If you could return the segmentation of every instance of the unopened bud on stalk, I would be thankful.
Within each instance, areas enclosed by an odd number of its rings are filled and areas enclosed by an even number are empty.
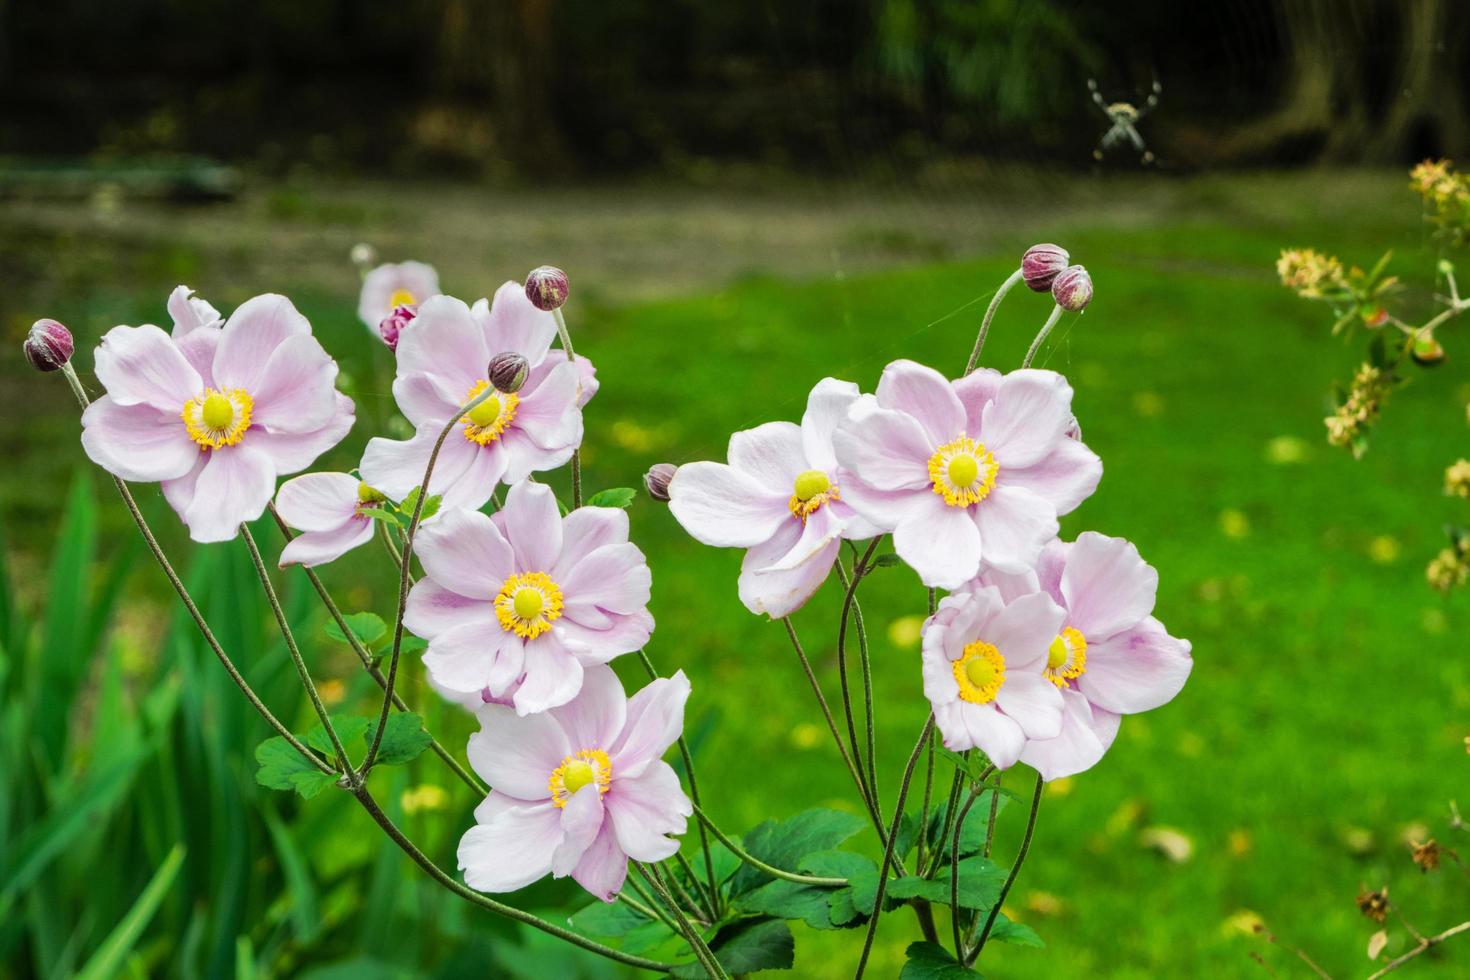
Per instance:
[[[1026,251],[1021,262],[1022,277],[1029,288],[1036,292],[1046,292],[1051,289],[1054,281],[1060,272],[1067,268],[1070,256],[1066,250],[1054,244],[1042,243],[1033,246]]]
[[[503,393],[515,393],[523,387],[529,372],[529,362],[524,356],[513,352],[504,352],[497,355],[490,360],[487,370],[487,378],[493,387]]]
[[[1422,366],[1437,366],[1445,360],[1446,356],[1445,350],[1438,340],[1429,334],[1413,340],[1410,355],[1415,362]]]
[[[73,336],[63,324],[51,319],[40,319],[33,324],[23,345],[23,352],[28,362],[38,371],[51,372],[61,369],[70,359],[74,350]]]
[[[416,317],[416,306],[407,304],[396,306],[392,312],[379,323],[379,332],[387,346],[395,352],[402,332],[411,324]]]
[[[1052,295],[1057,305],[1070,312],[1079,312],[1086,308],[1093,296],[1093,287],[1090,275],[1082,265],[1072,265],[1057,274],[1051,286]]]
[[[677,467],[673,464],[667,463],[659,463],[650,468],[644,476],[644,483],[649,496],[656,501],[665,502],[670,501],[669,486],[677,471]]]
[[[548,312],[558,309],[565,303],[569,293],[569,281],[564,271],[550,266],[541,266],[529,273],[525,282],[525,291],[528,298],[538,309]]]

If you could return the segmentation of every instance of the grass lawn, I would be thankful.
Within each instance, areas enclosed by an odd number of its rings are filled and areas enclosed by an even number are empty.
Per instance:
[[[773,419],[798,418],[811,384],[831,374],[871,388],[885,362],[904,356],[958,372],[987,297],[1031,240],[1059,240],[1093,273],[1097,298],[1084,316],[1063,318],[1039,362],[1071,377],[1084,438],[1105,460],[1100,490],[1062,525],[1067,537],[1089,528],[1132,539],[1161,575],[1157,615],[1194,644],[1195,674],[1175,703],[1124,724],[1116,746],[1095,770],[1049,788],[1027,868],[1008,906],[1047,940],[1048,950],[987,947],[987,977],[1265,976],[1248,954],[1259,951],[1283,977],[1302,974],[1301,963],[1239,927],[1251,912],[1337,977],[1370,973],[1364,949],[1373,927],[1353,905],[1360,886],[1384,884],[1421,931],[1438,931],[1464,918],[1466,883],[1453,866],[1425,877],[1409,862],[1405,835],[1445,835],[1449,799],[1470,805],[1464,739],[1470,707],[1470,664],[1457,640],[1470,625],[1461,595],[1444,602],[1425,585],[1422,570],[1464,505],[1440,496],[1442,469],[1464,453],[1465,381],[1453,332],[1448,363],[1397,394],[1367,456],[1358,462],[1324,444],[1322,421],[1331,380],[1351,374],[1355,351],[1327,337],[1328,315],[1281,290],[1271,268],[1280,247],[1313,244],[1365,265],[1389,246],[1411,280],[1433,257],[1401,175],[1309,175],[1089,185],[1064,210],[957,203],[955,212],[989,222],[935,262],[928,240],[960,219],[918,220],[943,208],[894,206],[881,221],[832,206],[798,248],[807,265],[719,258],[687,294],[646,300],[589,270],[591,298],[572,310],[578,349],[596,362],[603,388],[588,410],[586,477],[591,487],[634,486],[649,463],[722,457],[729,432]],[[780,627],[747,614],[734,595],[739,554],[700,547],[659,507],[639,498],[632,527],[654,570],[655,662],[691,675],[690,720],[707,809],[728,832],[816,805],[854,808],[848,782]],[[113,253],[48,217],[47,247],[80,250],[90,266],[39,277],[12,306],[4,329],[46,313],[78,326],[80,349],[111,323],[161,317],[165,291],[181,277],[226,308],[254,290],[229,275],[231,249],[194,239],[180,252],[149,231],[115,262],[139,273],[126,280],[112,272]],[[7,414],[40,405],[23,423],[6,422],[2,442],[19,463],[1,481],[14,587],[23,608],[45,603],[38,581],[64,485],[83,458],[60,384],[5,367]],[[874,645],[883,798],[887,805],[925,713],[915,641],[925,593],[907,570],[884,569],[861,592]],[[392,911],[400,924],[434,919],[409,863],[380,855],[361,814],[324,798],[293,819],[307,860],[334,898],[322,955],[298,941],[287,964],[347,956],[337,925],[370,901],[343,869],[382,867],[378,880],[412,882]],[[386,351],[363,345],[348,282],[332,287],[314,270],[270,280],[294,296],[343,365],[360,408],[358,430],[327,463],[344,468],[388,416]],[[155,570],[137,560],[115,638],[95,652],[128,649],[128,704],[176,667],[177,643],[156,650],[166,608]],[[1006,300],[983,360],[1002,369],[1015,366],[1050,306],[1021,289]],[[861,936],[798,930],[796,977],[850,976]],[[833,695],[835,580],[795,620]],[[332,569],[350,607],[389,612],[388,567]],[[472,800],[454,792],[447,810],[413,822],[447,864]],[[871,976],[894,977],[916,929],[911,914],[885,917]],[[1451,947],[1410,967],[1419,976],[1463,976],[1470,950]],[[549,238],[537,253],[489,268],[474,295],[555,255]],[[121,553],[124,513],[103,495],[102,558]],[[372,209],[330,221],[334,244],[380,228]],[[445,954],[411,940],[382,954],[401,963],[440,961]],[[315,651],[322,676],[352,677],[352,664],[325,646]],[[224,760],[248,800],[250,742]],[[1182,861],[1149,844],[1162,829],[1189,843]],[[831,240],[863,255],[856,265],[814,257]],[[998,855],[1012,854],[1022,816],[1019,805],[1005,822]],[[14,270],[45,264],[11,242],[0,255]],[[443,710],[437,731],[461,745],[467,721]],[[106,736],[88,717],[74,723],[73,742],[87,745]],[[420,258],[440,260],[430,228],[409,236]],[[268,850],[255,867],[260,889],[283,874]],[[412,780],[443,784],[443,770],[426,757]],[[441,929],[462,939],[485,921],[474,916]],[[199,874],[185,881],[202,903],[218,895]],[[1391,924],[1389,953],[1406,948],[1404,929]],[[184,801],[184,819],[220,819]],[[698,222],[672,234],[694,248]],[[104,241],[126,246],[130,233],[115,228]],[[1030,772],[1016,771],[1009,784],[1025,792]],[[547,903],[563,892],[540,889],[529,900]],[[462,256],[444,259],[467,279]]]

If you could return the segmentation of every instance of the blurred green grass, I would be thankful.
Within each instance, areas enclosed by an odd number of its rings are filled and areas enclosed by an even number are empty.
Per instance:
[[[1393,883],[1393,897],[1424,931],[1463,918],[1464,884],[1452,869],[1421,877],[1401,840],[1411,824],[1443,829],[1449,798],[1465,797],[1463,721],[1470,706],[1463,600],[1441,601],[1425,587],[1421,569],[1462,507],[1438,496],[1442,469],[1460,455],[1466,392],[1452,336],[1449,364],[1397,395],[1367,457],[1356,463],[1321,440],[1329,381],[1351,371],[1355,353],[1326,337],[1327,318],[1277,287],[1271,267],[1281,246],[1313,244],[1363,264],[1391,245],[1402,270],[1428,269],[1432,253],[1399,175],[1219,178],[1120,189],[1114,210],[1034,211],[986,234],[1003,245],[939,264],[925,254],[891,256],[900,268],[834,276],[714,275],[692,296],[635,302],[595,285],[571,313],[579,348],[596,362],[603,389],[589,408],[586,471],[590,487],[634,486],[649,463],[721,457],[730,431],[800,414],[808,388],[829,373],[871,388],[884,363],[900,355],[958,371],[986,298],[1030,239],[1055,238],[1091,269],[1098,295],[1084,316],[1063,319],[1040,360],[1072,377],[1084,437],[1106,464],[1100,491],[1063,525],[1130,537],[1161,573],[1158,615],[1195,646],[1195,675],[1173,705],[1125,723],[1118,743],[1100,766],[1047,796],[1028,867],[1010,904],[1050,947],[988,951],[989,976],[1250,976],[1252,950],[1291,976],[1294,959],[1229,925],[1249,910],[1336,975],[1365,973],[1369,924],[1353,907],[1360,884]],[[0,937],[0,952],[28,951],[10,975],[41,975],[80,964],[122,916],[177,840],[189,846],[182,876],[138,948],[138,969],[184,976],[223,972],[245,962],[281,974],[338,961],[365,971],[368,959],[423,973],[489,965],[517,977],[548,969],[547,948],[439,897],[342,799],[297,803],[254,788],[250,750],[265,734],[176,616],[106,493],[99,512],[73,501],[74,521],[100,522],[95,571],[83,559],[42,585],[65,491],[83,459],[59,381],[29,378],[12,387],[8,411],[33,408],[3,441],[22,462],[1,481],[15,614],[6,616],[7,764],[23,794],[1,801],[0,842],[12,863],[16,821],[66,799],[65,773],[85,780],[130,738],[159,747],[27,897]],[[707,808],[727,831],[817,805],[852,807],[845,778],[779,627],[748,615],[734,596],[739,554],[700,548],[659,507],[639,500],[632,530],[654,567],[655,663],[688,671],[695,687],[689,715]],[[923,612],[923,590],[906,570],[879,573],[862,591],[874,648],[885,801],[926,711],[905,619]],[[125,279],[110,269],[105,248],[87,246],[95,287],[50,298],[47,310],[95,337],[108,323],[162,318],[162,298],[180,276],[224,308],[251,291],[221,272],[221,256],[168,260],[169,245],[150,239],[144,273]],[[307,721],[237,545],[194,550],[194,576],[228,626],[232,649],[283,715]],[[350,283],[330,289],[306,273],[291,294],[343,365],[361,420],[349,441],[321,466],[346,467],[389,416],[387,356],[351,317]],[[389,797],[425,781],[449,790],[448,808],[407,818],[445,865],[473,803],[428,759],[379,787]],[[1003,306],[985,362],[1014,366],[1049,307],[1020,292]],[[353,562],[326,575],[347,608],[389,611],[391,576],[386,563]],[[857,955],[855,935],[799,931],[796,976],[846,976]],[[832,693],[833,584],[796,618]],[[315,647],[318,676],[342,680],[345,703],[370,703],[370,686],[340,648]],[[915,930],[911,916],[895,913],[882,927],[873,976],[894,976]],[[412,696],[448,744],[463,743],[468,719],[435,703],[411,668]],[[1174,828],[1193,845],[1179,864],[1140,844],[1142,830]],[[314,637],[322,618],[290,575],[292,613]],[[1454,976],[1468,955],[1451,947],[1416,974]],[[546,256],[483,272],[475,296]],[[1300,462],[1280,464],[1267,448],[1285,436],[1305,448]],[[550,907],[575,891],[550,884],[524,901]],[[162,526],[171,522],[155,491],[142,489]],[[998,853],[1012,853],[1014,813]],[[45,628],[28,626],[50,604]]]

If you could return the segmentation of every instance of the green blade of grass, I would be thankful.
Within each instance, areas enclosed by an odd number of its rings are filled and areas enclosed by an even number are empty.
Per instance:
[[[93,955],[76,974],[77,980],[108,980],[117,973],[153,917],[176,878],[183,862],[185,850],[182,844],[176,844],[163,861],[130,910],[112,931]]]

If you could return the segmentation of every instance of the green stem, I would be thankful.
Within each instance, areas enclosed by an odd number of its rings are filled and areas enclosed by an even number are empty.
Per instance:
[[[702,809],[696,803],[694,811],[702,826],[706,826],[719,842],[743,862],[771,876],[792,882],[820,887],[843,887],[851,884],[847,879],[806,875],[781,869],[767,863],[751,855],[720,830]]]
[[[927,829],[929,824],[928,815],[932,794],[935,760],[935,733],[931,731],[927,746],[925,778],[919,817],[919,828],[916,838],[917,849],[916,854],[916,867],[922,869],[925,865],[925,861]]]
[[[328,712],[313,681],[269,576],[258,547],[247,525],[242,523],[239,527],[272,612],[296,670],[321,723],[328,735],[343,771],[351,774],[351,761],[332,723]]]
[[[321,772],[330,773],[336,772],[306,746],[279,721],[251,687],[222,647],[162,549],[125,482],[113,475],[112,481],[153,557],[160,567],[198,630],[233,682],[257,712],[273,730]],[[84,409],[91,403],[71,364],[63,365],[63,373],[79,403]]]
[[[951,897],[952,927],[955,956],[957,960],[962,960],[966,952],[961,925],[961,908],[959,904],[959,844],[964,823],[970,810],[983,791],[985,784],[982,780],[974,785],[965,803],[958,813],[958,817],[953,829],[950,852]]]
[[[463,417],[484,401],[498,395],[498,390],[488,384],[483,392],[460,407],[458,414],[445,423],[432,449],[418,492],[405,539],[401,562],[399,591],[392,647],[386,685],[377,725],[367,754],[359,771],[359,779],[366,780],[377,757],[392,703],[400,657],[410,579],[410,567],[414,542],[428,494],[430,479],[440,451],[449,434]]]
[[[573,451],[571,459],[571,472],[573,503],[573,510],[582,506],[581,467],[580,446]],[[560,306],[553,311],[560,340],[566,353],[568,361],[575,363],[575,355],[567,325],[562,311]]]
[[[781,621],[785,626],[791,642],[811,686],[821,711],[827,723],[837,749],[853,780],[881,840],[886,841],[882,820],[866,790],[865,783],[853,759],[848,753],[838,729],[833,715],[789,617],[783,617]]]
[[[708,838],[704,824],[700,822],[698,828],[705,867],[709,909],[712,920],[717,920],[722,910],[719,890],[715,875]],[[691,800],[696,809],[701,805],[701,801],[692,753],[681,730],[677,741],[689,784]],[[646,651],[641,649],[637,652],[640,660],[651,680],[659,680],[659,675]]]
[[[964,370],[965,375],[971,373],[977,365],[993,319],[1000,303],[1013,286],[1022,279],[1022,270],[1018,267],[1002,284],[997,290],[987,308],[971,354]]]
[[[996,900],[989,913],[984,926],[974,947],[964,958],[965,966],[973,963],[983,948],[992,930],[1001,908],[1010,890],[1016,879],[1028,853],[1035,827],[1044,784],[1042,777],[1037,773],[1031,806],[1026,827],[1020,849]]]
[[[661,904],[639,880],[637,876],[629,874],[625,880],[625,884],[632,887],[637,892],[652,914],[650,917],[657,917],[673,934],[678,935],[682,933],[680,929],[663,909]],[[620,892],[618,898],[630,901],[630,899],[625,899],[624,893]]]
[[[941,827],[938,839],[942,841],[947,838],[952,825],[963,775],[962,771],[957,767],[953,776],[951,788],[947,800],[944,820]],[[942,862],[942,851],[936,850],[927,868],[922,869],[923,876],[931,880]]]
[[[1054,305],[1053,310],[1036,336],[1026,354],[1021,365],[1022,369],[1029,368],[1035,356],[1043,342],[1059,319],[1063,311],[1061,305]]]
[[[389,838],[433,879],[452,893],[476,905],[539,930],[581,948],[626,965],[645,970],[667,973],[674,965],[635,956],[604,945],[524,911],[497,901],[475,891],[457,881],[441,869],[410,840],[402,832],[381,809],[363,784],[359,784],[353,791],[353,795]]]
[[[379,669],[374,665],[372,656],[346,622],[345,618],[318,575],[310,566],[302,565],[302,569],[313,586],[324,607],[347,640],[351,648],[362,664],[365,671],[377,684],[381,690],[387,691],[387,682]],[[462,781],[480,796],[486,795],[489,790],[478,778],[464,768],[431,733],[430,738],[430,748]],[[288,544],[295,536],[272,503],[267,507]],[[392,700],[398,711],[410,711],[402,697],[395,693]]]
[[[903,772],[893,818],[886,840],[884,855],[879,874],[874,904],[858,966],[853,980],[861,980],[871,951],[882,909],[888,874],[894,863],[895,846],[911,779],[919,757],[934,727],[934,717],[932,712],[928,717],[911,753]]]
[[[651,900],[633,878],[628,880],[648,902],[641,901],[631,897],[624,892],[618,892],[616,899],[649,919],[660,921],[672,932],[677,934],[679,930],[672,920],[659,908],[657,903]]]
[[[640,862],[633,862],[635,866],[665,902],[673,915],[680,931],[684,934],[701,966],[712,980],[728,980],[728,976],[720,965],[696,927],[688,919],[678,907],[657,868]]]
[[[871,668],[867,652],[866,636],[862,621],[860,608],[856,603],[856,590],[867,569],[867,564],[884,536],[880,535],[873,539],[862,558],[855,562],[851,578],[839,558],[834,563],[844,591],[837,642],[837,660],[842,701],[852,757],[859,762],[859,773],[863,776],[865,792],[873,802],[874,808],[881,812],[876,782],[873,738]],[[863,755],[859,745],[848,678],[846,642],[849,618],[855,613],[854,621],[859,633],[864,686],[865,720],[868,772],[862,765]]]

